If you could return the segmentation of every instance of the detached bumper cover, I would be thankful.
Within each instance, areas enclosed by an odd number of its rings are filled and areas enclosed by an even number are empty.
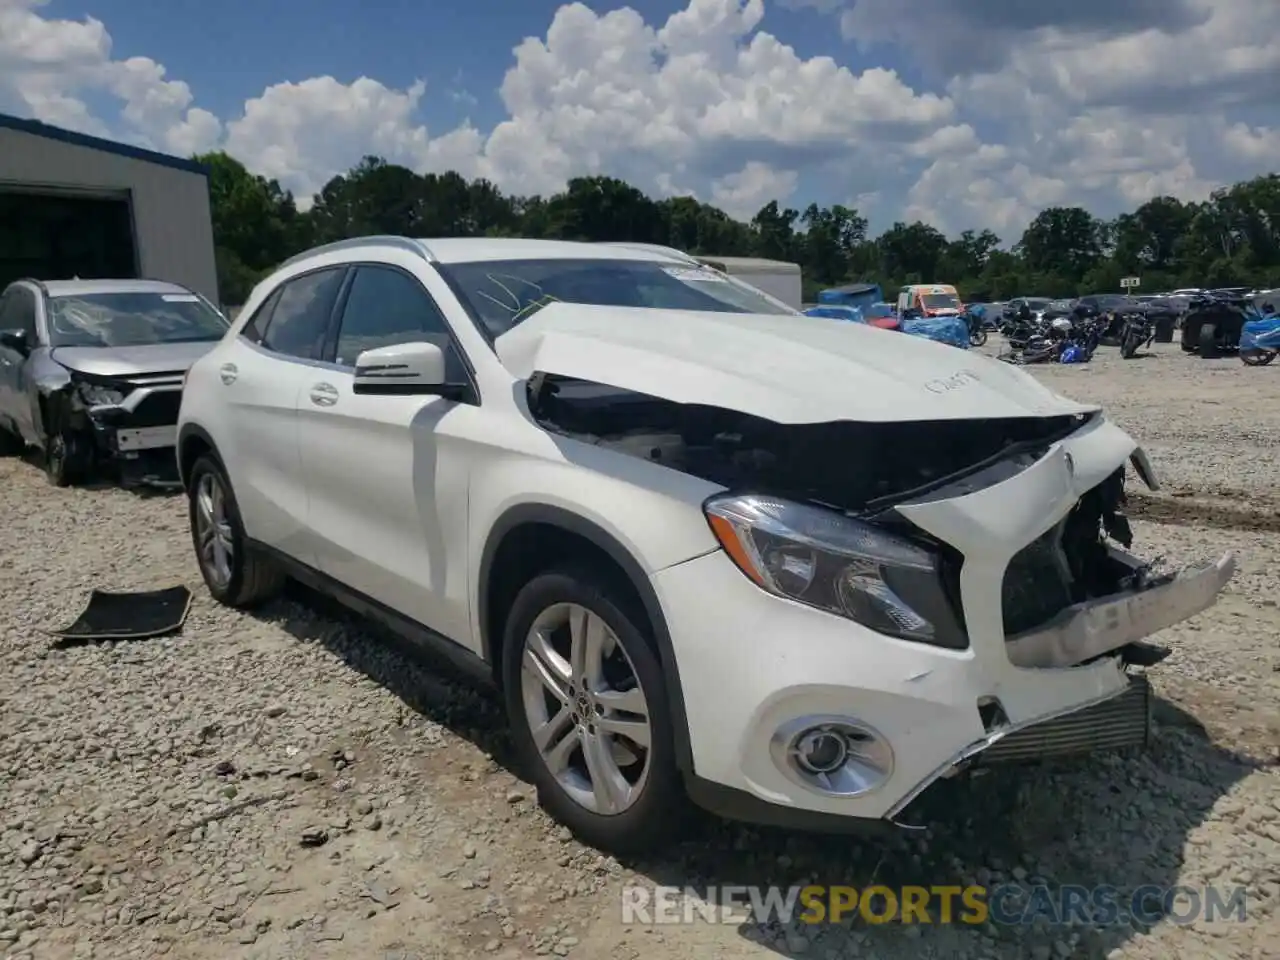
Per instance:
[[[1009,639],[1005,645],[1010,661],[1017,666],[1048,668],[1073,666],[1112,652],[1126,645],[1181,622],[1212,607],[1237,568],[1235,559],[1228,553],[1212,563],[1185,569],[1167,580],[1134,592],[1088,601],[1069,607],[1043,628]]]

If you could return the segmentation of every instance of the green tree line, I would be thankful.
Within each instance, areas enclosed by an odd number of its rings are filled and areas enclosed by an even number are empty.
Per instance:
[[[666,244],[695,254],[763,257],[800,263],[808,298],[821,288],[845,282],[876,282],[888,293],[903,283],[954,283],[970,299],[1005,299],[1020,295],[1064,296],[1119,290],[1122,277],[1140,276],[1142,289],[1156,291],[1189,286],[1280,287],[1280,174],[1268,174],[1215,191],[1204,203],[1159,196],[1112,220],[1100,219],[1081,207],[1053,207],[1040,212],[1011,244],[989,230],[969,230],[950,238],[930,224],[897,222],[875,238],[868,235],[868,221],[855,209],[841,205],[795,209],[771,201],[744,224],[713,206],[686,196],[655,200],[624,181],[601,176],[575,178],[554,196],[508,196],[486,179],[468,180],[456,173],[422,174],[371,156],[327,183],[304,213],[278,182],[255,175],[225,152],[196,157],[210,168],[211,204],[222,300],[241,304],[255,283],[288,256],[320,243],[369,234],[420,236],[509,236]]]

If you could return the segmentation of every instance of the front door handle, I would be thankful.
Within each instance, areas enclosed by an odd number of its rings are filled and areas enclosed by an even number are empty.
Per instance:
[[[237,379],[238,375],[238,369],[234,363],[225,363],[219,369],[219,374],[221,381],[224,385],[229,385]]]
[[[333,406],[337,401],[339,395],[337,389],[332,385],[324,382],[313,385],[310,392],[310,398],[312,403],[319,406]]]

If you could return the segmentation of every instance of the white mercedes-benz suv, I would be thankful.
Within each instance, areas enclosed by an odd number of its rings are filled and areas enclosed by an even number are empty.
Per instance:
[[[1146,455],[1096,409],[1056,395],[1013,366],[895,332],[803,315],[737,280],[666,248],[528,240],[370,237],[336,243],[296,256],[258,286],[224,340],[191,367],[181,403],[178,456],[200,568],[214,599],[240,608],[265,601],[293,576],[471,667],[504,696],[517,751],[547,810],[592,845],[619,851],[649,848],[678,821],[686,799],[729,817],[824,831],[905,824],[911,802],[935,782],[972,766],[1143,744],[1150,726],[1144,669],[1167,653],[1141,638],[1211,607],[1235,569],[1231,557],[1168,573],[1133,558],[1124,510],[1126,469],[1154,488]]]

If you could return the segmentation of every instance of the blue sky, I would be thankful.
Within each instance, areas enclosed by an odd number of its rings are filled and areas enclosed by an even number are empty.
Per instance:
[[[801,208],[809,202],[855,204],[880,228],[897,219],[926,219],[949,232],[990,226],[1011,241],[1044,206],[1077,203],[1108,216],[1160,193],[1201,200],[1216,186],[1280,167],[1280,107],[1269,92],[1280,88],[1280,5],[1269,0],[934,0],[644,0],[573,5],[485,0],[441,5],[379,0],[353,5],[321,0],[230,0],[218,5],[182,0],[143,6],[123,0],[0,0],[0,110],[178,153],[223,148],[295,191],[302,200],[368,152],[424,170],[452,168],[518,193],[552,192],[576,173],[621,175],[650,194],[692,193],[745,219],[770,198]]]

